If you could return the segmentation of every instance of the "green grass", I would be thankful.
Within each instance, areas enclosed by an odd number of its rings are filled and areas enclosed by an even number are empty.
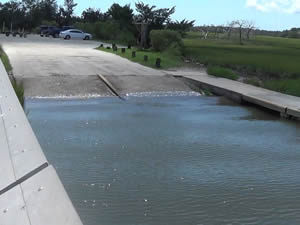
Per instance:
[[[9,59],[5,52],[3,50],[1,45],[0,47],[0,56],[1,60],[4,65],[5,68],[7,72],[11,72],[12,71],[12,67],[10,63]]]
[[[19,100],[19,101],[23,108],[24,108],[25,99],[24,96],[24,90],[23,83],[18,83],[14,78],[11,82],[17,96]],[[6,69],[7,73],[11,73],[12,71],[12,67],[10,63],[9,59],[5,52],[3,50],[1,45],[0,48],[0,56],[1,60],[4,65],[5,69]]]
[[[223,68],[219,66],[209,66],[207,69],[207,73],[214,76],[221,77],[233,80],[236,80],[240,77],[231,70],[226,68]]]
[[[244,79],[243,83],[244,81],[244,83],[259,87],[261,87],[261,84],[259,80],[254,78],[248,78]]]
[[[163,52],[156,52],[149,50],[140,50],[136,48],[128,49],[127,48],[125,53],[122,53],[120,48],[117,52],[115,52],[111,49],[101,48],[99,46],[98,50],[104,51],[106,52],[115,54],[128,59],[132,61],[149,67],[156,68],[156,59],[159,58],[161,59],[161,69],[171,68],[173,67],[177,67],[183,64],[182,60],[181,59],[181,55],[175,50],[170,49],[170,50]],[[132,59],[132,51],[136,51],[136,57]],[[148,56],[148,60],[146,63],[144,60],[144,56],[146,55]]]
[[[270,77],[300,77],[300,65],[299,61],[300,55],[300,39],[292,39],[272,37],[258,36],[253,40],[246,42],[241,46],[236,40],[232,41],[226,40],[205,40],[197,38],[197,33],[192,35],[190,32],[189,35],[184,41],[185,48],[184,55],[192,57],[205,64],[213,64],[245,71]]]
[[[23,108],[24,108],[25,99],[24,98],[24,88],[23,83],[18,83],[14,78],[12,82],[11,82],[17,96],[19,100],[19,101]]]
[[[244,82],[276,91],[296,96],[300,96],[300,65],[299,61],[300,57],[300,39],[292,39],[276,37],[262,36],[258,36],[251,40],[243,43],[243,45],[239,45],[238,40],[205,40],[201,39],[201,34],[196,32],[190,32],[184,42],[185,47],[184,52],[185,56],[193,58],[207,65],[217,65],[220,67],[230,68],[243,73],[243,74],[254,75],[255,79],[252,80],[253,76],[246,78]],[[207,71],[212,74],[220,73],[219,69],[213,69],[216,71]],[[220,74],[223,75],[224,71]]]
[[[264,89],[265,88],[279,92],[280,92],[291,95],[298,96],[300,97],[300,79],[284,79],[280,80],[273,80],[265,81],[263,85]]]

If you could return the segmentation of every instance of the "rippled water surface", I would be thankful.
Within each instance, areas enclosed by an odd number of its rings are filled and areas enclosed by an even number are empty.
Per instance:
[[[225,102],[222,98],[212,97],[130,97],[125,101],[112,98],[81,100],[27,100],[28,117],[49,160],[54,165],[85,225],[196,225],[239,224],[260,225],[264,224],[281,225],[300,225],[300,126],[295,122],[289,122],[253,108],[242,107]]]

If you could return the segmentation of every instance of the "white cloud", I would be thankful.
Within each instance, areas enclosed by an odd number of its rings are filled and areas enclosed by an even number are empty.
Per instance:
[[[246,0],[246,5],[247,7],[251,7],[263,12],[270,12],[275,11],[287,13],[299,13],[300,11],[300,0]]]

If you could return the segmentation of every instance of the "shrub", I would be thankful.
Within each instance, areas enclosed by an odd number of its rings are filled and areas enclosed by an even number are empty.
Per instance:
[[[259,87],[261,86],[261,84],[259,80],[254,78],[246,78],[248,79],[244,79],[243,83],[244,81],[244,83]]]
[[[207,73],[214,76],[221,77],[233,80],[236,80],[240,77],[231,70],[226,68],[225,68],[217,66],[209,66],[207,70]]]
[[[120,30],[120,28],[119,24],[113,21],[106,21],[108,22],[87,23],[77,23],[76,22],[75,27],[89,33],[93,34],[94,37],[98,39],[107,40],[115,40],[124,43],[134,45],[135,43],[135,38],[132,32],[131,32],[127,30]]]
[[[110,41],[114,41],[118,43],[121,43],[126,45],[130,44],[131,45],[135,45],[136,43],[136,39],[133,32],[125,28],[121,29],[119,24],[115,21],[111,20],[112,21],[101,22],[101,21],[94,23],[88,23],[76,22],[75,27],[79,29],[92,34],[94,38],[102,40]]]
[[[55,22],[57,21],[53,21],[43,20],[42,23],[42,25],[54,26],[58,26],[59,25]]]
[[[85,32],[90,33],[94,35],[95,33],[95,26],[91,23],[83,23],[77,22],[75,25],[75,27],[79,29],[84,31]]]
[[[187,36],[187,32],[194,26],[195,20],[191,21],[189,21],[185,19],[181,21],[172,22],[168,23],[167,27],[169,28],[167,29],[178,31],[183,38]]]
[[[94,26],[94,28],[95,36],[100,39],[109,40],[116,40],[118,35],[120,32],[119,26],[117,23],[113,22],[97,22]]]
[[[165,50],[172,45],[177,45],[175,46],[179,47],[183,46],[183,44],[181,36],[178,32],[169,30],[152,30],[150,33],[150,37],[152,46],[155,51],[163,51]]]
[[[129,44],[130,45],[134,45],[136,44],[136,40],[134,36],[131,32],[127,31],[121,31],[121,32],[118,36],[117,38],[119,42],[123,43],[127,45]]]

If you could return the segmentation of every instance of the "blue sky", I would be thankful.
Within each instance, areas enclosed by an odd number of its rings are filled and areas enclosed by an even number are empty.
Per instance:
[[[185,18],[191,20],[196,19],[196,25],[211,24],[225,24],[230,21],[238,19],[245,19],[254,21],[256,26],[261,29],[274,30],[280,30],[289,29],[293,27],[300,27],[300,0],[185,0],[173,0],[169,1],[165,0],[144,0],[144,3],[155,5],[158,7],[169,7],[176,6],[176,12],[173,16],[173,19],[177,20],[181,20]],[[137,1],[131,0],[117,0],[113,1],[109,0],[75,0],[78,4],[76,11],[76,15],[81,15],[82,10],[88,7],[100,8],[102,12],[105,12],[112,4],[114,2],[124,5],[129,3],[134,9],[134,3]],[[58,0],[58,4],[63,4],[63,0]]]
[[[237,19],[246,19],[254,21],[257,27],[261,29],[276,30],[280,30],[289,29],[293,27],[300,27],[300,14],[298,14],[298,8],[300,12],[300,0],[184,0],[144,0],[144,3],[155,5],[158,7],[169,7],[176,6],[176,12],[173,16],[173,19],[181,20],[185,18],[191,20],[195,19],[197,25],[208,24],[225,24],[229,21]],[[110,7],[113,1],[108,0],[74,0],[79,4],[75,13],[80,14],[83,9],[87,7],[94,7],[99,8],[103,11],[106,11],[108,7]],[[122,5],[130,3],[133,8],[136,1],[132,0],[115,0],[114,2],[121,4]],[[59,2],[63,2],[63,0],[59,0]]]

